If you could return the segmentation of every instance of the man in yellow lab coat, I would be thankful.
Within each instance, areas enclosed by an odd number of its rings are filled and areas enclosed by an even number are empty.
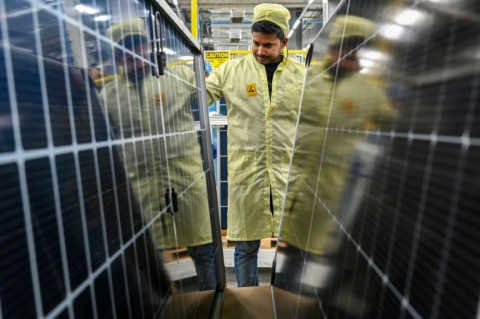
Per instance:
[[[116,48],[116,60],[120,73],[113,80],[106,84],[101,93],[110,118],[110,124],[118,137],[133,140],[123,144],[123,157],[133,192],[138,198],[146,223],[153,221],[152,227],[156,245],[160,250],[188,246],[188,251],[194,262],[197,273],[200,290],[214,289],[216,284],[208,199],[199,143],[193,120],[191,104],[195,99],[196,88],[193,70],[185,66],[175,66],[166,69],[165,75],[158,77],[152,76],[150,68],[150,50],[143,20],[138,18],[114,24],[108,31],[112,40],[128,50]],[[168,201],[176,202],[169,193],[178,194],[178,209],[168,205]]]
[[[228,136],[228,223],[227,238],[235,242],[235,266],[238,286],[251,286],[258,285],[257,260],[260,239],[277,235],[281,210],[290,160],[293,138],[304,74],[304,66],[288,58],[287,53],[289,11],[283,6],[276,4],[261,4],[255,7],[252,28],[252,55],[248,55],[241,59],[229,61],[213,72],[207,80],[208,105],[221,98],[225,98],[227,106]]]

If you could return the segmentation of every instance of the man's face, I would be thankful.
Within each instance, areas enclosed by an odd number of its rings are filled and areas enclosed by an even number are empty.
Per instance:
[[[357,50],[352,50],[352,48],[343,47],[342,49],[335,47],[330,47],[330,55],[332,56],[333,60],[338,62],[338,67],[340,72],[345,73],[358,72],[360,69],[359,62],[357,56]]]
[[[259,63],[264,65],[281,61],[281,51],[286,45],[289,39],[285,38],[282,42],[275,34],[268,34],[257,32],[253,32],[252,37],[252,51],[256,59]]]
[[[137,54],[134,56],[128,53],[123,56],[123,65],[126,73],[129,79],[133,81],[138,80],[145,78],[145,76],[149,74],[150,64],[147,62],[150,58],[150,50],[148,44],[143,44],[145,45],[140,45],[136,46],[134,52]],[[141,59],[142,56],[145,60]]]

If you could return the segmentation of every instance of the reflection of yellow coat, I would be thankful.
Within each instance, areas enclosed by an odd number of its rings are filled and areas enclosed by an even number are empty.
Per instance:
[[[337,212],[339,201],[347,179],[352,156],[356,143],[364,139],[366,135],[355,131],[371,128],[372,124],[383,126],[392,119],[395,111],[388,105],[384,95],[379,88],[359,73],[351,74],[335,81],[329,72],[324,71],[327,64],[325,61],[317,64],[312,63],[307,74],[307,79],[299,122],[288,190],[284,219],[280,235],[281,239],[301,249],[320,254],[329,252],[336,243],[336,226],[333,219]]]
[[[205,176],[203,172],[199,143],[192,116],[192,103],[195,99],[194,72],[183,65],[168,70],[166,75],[157,78],[149,75],[144,81],[139,94],[135,85],[123,76],[119,76],[103,88],[102,95],[111,120],[111,125],[118,136],[126,139],[123,151],[129,178],[134,194],[138,196],[146,222],[155,219],[153,230],[158,248],[167,248],[198,245],[211,242],[211,230],[207,197]],[[178,194],[178,212],[171,214],[166,212],[165,203],[165,190],[173,187]]]
[[[284,59],[278,67],[273,77],[272,96],[270,101],[265,67],[257,62],[253,55],[248,55],[241,59],[229,61],[211,74],[207,80],[208,105],[224,96],[227,104],[228,136],[228,180],[229,184],[228,209],[228,238],[232,240],[256,240],[277,234],[286,181],[304,73],[303,65],[290,59]],[[272,191],[274,211],[273,218],[270,209],[270,186]]]

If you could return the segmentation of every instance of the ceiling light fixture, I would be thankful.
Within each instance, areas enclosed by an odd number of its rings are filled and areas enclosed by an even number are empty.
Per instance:
[[[407,30],[405,27],[395,24],[388,24],[381,28],[379,32],[384,38],[396,41],[403,40],[407,35]]]
[[[109,15],[101,15],[97,16],[93,19],[96,21],[103,22],[103,21],[107,21],[111,19],[111,16]]]
[[[400,12],[400,13],[394,20],[395,23],[400,25],[407,26],[411,26],[424,22],[427,18],[425,13],[418,10],[412,9],[406,9]]]
[[[93,7],[88,6],[81,4],[79,4],[75,6],[75,9],[81,13],[86,14],[93,15],[98,13],[99,11],[99,10]]]

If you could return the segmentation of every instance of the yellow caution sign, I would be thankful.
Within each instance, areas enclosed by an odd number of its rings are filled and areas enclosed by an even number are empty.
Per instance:
[[[228,51],[205,51],[204,54],[205,59],[209,61],[212,65],[212,69],[217,69],[221,65],[226,62],[230,59],[230,52]]]
[[[246,87],[246,92],[247,96],[257,96],[257,93],[256,84],[252,83],[254,84],[247,84]]]

